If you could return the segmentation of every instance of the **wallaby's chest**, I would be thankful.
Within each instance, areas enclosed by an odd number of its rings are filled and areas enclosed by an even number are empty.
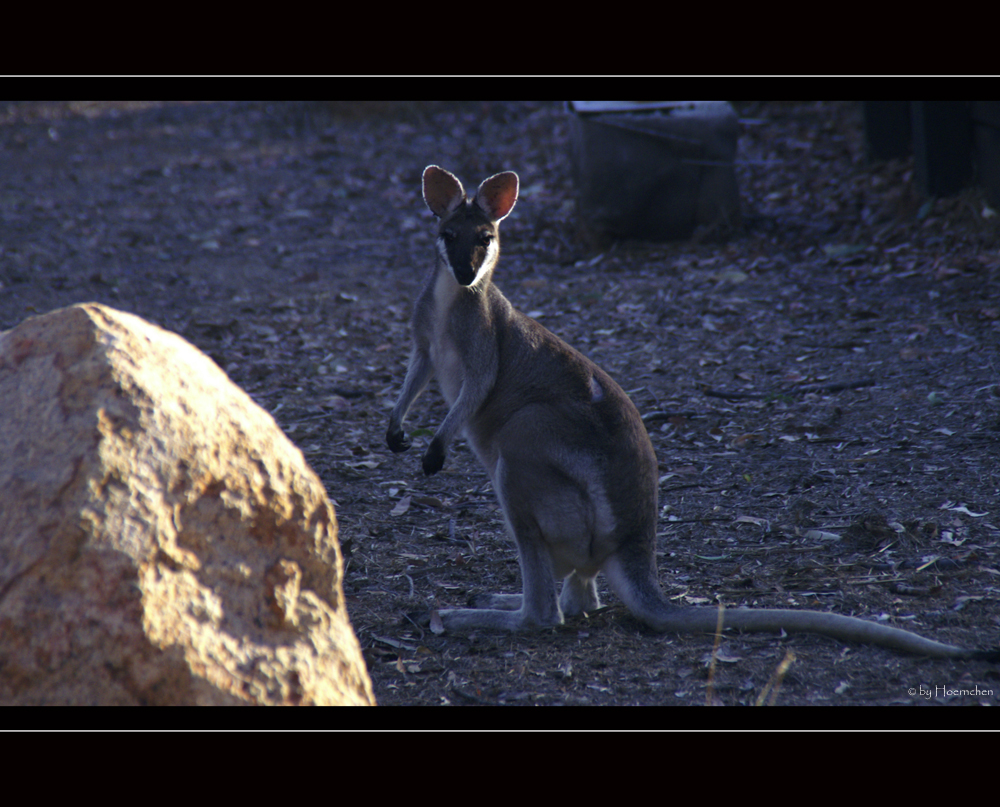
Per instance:
[[[461,391],[464,379],[469,370],[466,366],[470,352],[474,352],[475,345],[469,344],[470,335],[466,332],[464,338],[459,337],[465,331],[460,320],[466,316],[462,302],[459,298],[461,291],[453,279],[445,272],[438,271],[436,275],[432,291],[432,303],[435,313],[426,325],[431,360],[440,388],[449,406],[454,403]]]

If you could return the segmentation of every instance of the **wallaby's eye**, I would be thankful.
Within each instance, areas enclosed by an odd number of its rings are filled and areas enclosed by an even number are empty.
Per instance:
[[[479,234],[478,241],[481,246],[485,247],[489,245],[493,239],[493,234],[489,232],[483,232]]]

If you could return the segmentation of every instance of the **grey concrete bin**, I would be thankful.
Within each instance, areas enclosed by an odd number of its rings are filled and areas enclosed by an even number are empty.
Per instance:
[[[684,102],[597,102],[569,101],[574,179],[577,191],[578,211],[586,228],[614,237],[660,241],[690,237],[697,226],[734,225],[739,219],[739,199],[734,164],[738,134],[738,119],[730,103],[706,101]]]

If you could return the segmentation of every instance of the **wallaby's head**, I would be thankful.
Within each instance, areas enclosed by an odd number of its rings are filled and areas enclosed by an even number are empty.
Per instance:
[[[494,175],[483,181],[472,199],[467,199],[462,183],[451,173],[435,165],[430,165],[423,172],[423,197],[429,208],[440,220],[437,242],[438,254],[451,270],[460,285],[471,286],[490,274],[499,256],[498,223],[510,213],[517,199],[518,189],[518,176],[513,172],[504,172]]]

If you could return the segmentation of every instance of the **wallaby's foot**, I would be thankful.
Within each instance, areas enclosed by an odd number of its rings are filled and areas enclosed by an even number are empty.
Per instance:
[[[398,427],[394,429],[390,428],[388,431],[386,437],[387,444],[391,451],[398,453],[405,451],[410,448],[411,444],[410,439],[403,429]]]
[[[512,611],[516,611],[521,608],[523,600],[523,595],[519,594],[481,594],[472,598],[471,605],[476,609],[491,609]]]
[[[601,606],[594,578],[584,578],[574,573],[563,582],[561,595],[559,599],[560,609],[564,616],[574,616],[598,610]],[[470,604],[477,609],[491,609],[517,611],[522,607],[523,594],[479,594],[470,599]]]
[[[560,603],[560,608],[564,616],[577,616],[584,613],[592,613],[602,607],[592,578],[587,580],[573,576],[564,583]],[[476,609],[488,609],[516,611],[522,608],[523,594],[481,594],[470,598],[470,604]]]
[[[553,614],[547,619],[540,619],[528,615],[521,609],[516,610],[494,609],[447,609],[438,612],[445,630],[451,632],[466,632],[479,629],[512,632],[531,630],[559,625],[563,622],[561,614]]]

